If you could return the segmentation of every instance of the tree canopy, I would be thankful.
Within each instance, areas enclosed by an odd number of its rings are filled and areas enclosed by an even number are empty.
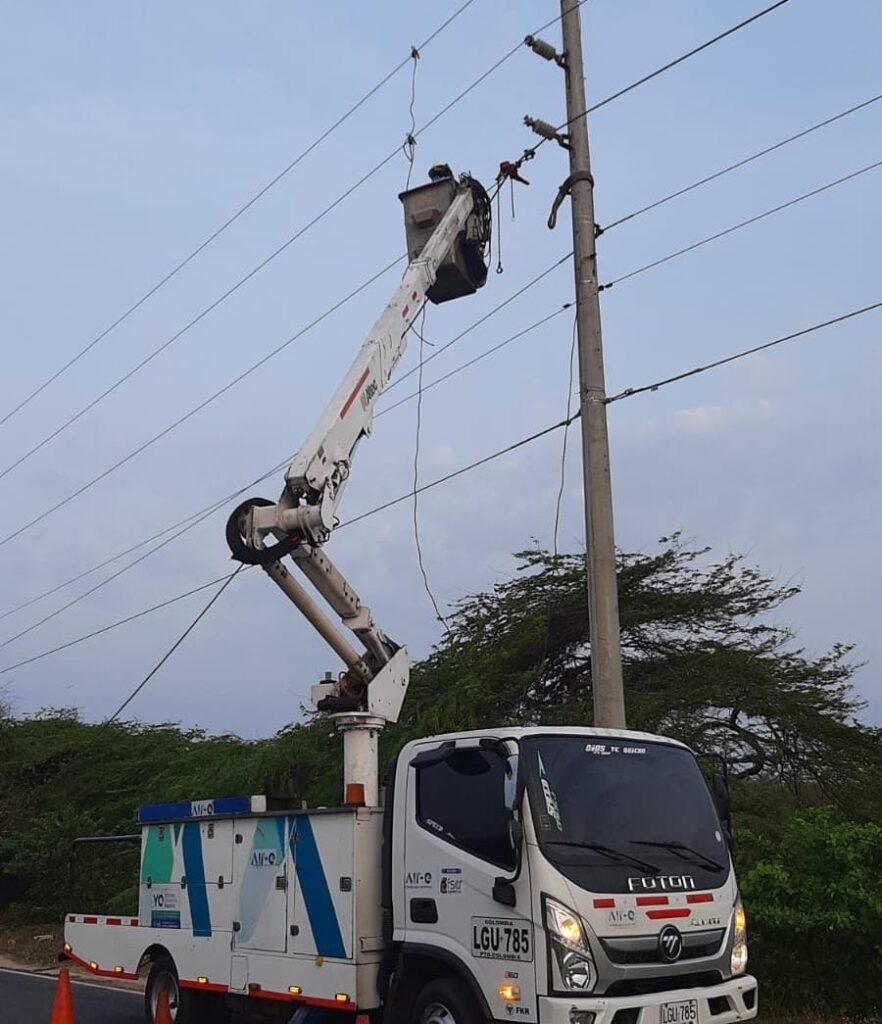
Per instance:
[[[726,764],[734,789],[741,886],[757,907],[760,967],[783,1005],[799,1000],[830,1008],[850,992],[855,1013],[876,1005],[866,978],[877,969],[882,929],[882,883],[878,865],[882,802],[882,731],[862,725],[849,645],[811,653],[783,621],[783,609],[799,590],[764,573],[736,554],[718,558],[675,535],[663,539],[655,552],[620,553],[618,570],[626,699],[630,727],[670,735]],[[99,726],[82,721],[75,710],[48,710],[18,720],[0,702],[0,906],[43,920],[66,909],[67,854],[75,835],[132,833],[138,804],[269,791],[317,805],[339,800],[342,745],[326,715],[311,713],[263,741],[131,721]],[[382,734],[382,752],[390,757],[410,738],[481,726],[592,724],[592,684],[583,554],[554,555],[538,549],[521,552],[513,576],[457,604],[439,644],[414,670],[402,720]],[[820,991],[814,959],[803,954],[812,947],[815,926],[835,931],[838,942],[866,967],[860,978],[847,973]],[[118,875],[104,871],[104,889],[88,889],[89,909],[124,913],[133,895],[122,860]],[[834,881],[841,869],[858,882],[864,909],[857,929],[823,895],[842,890]],[[793,874],[805,870],[814,908],[809,916]]]

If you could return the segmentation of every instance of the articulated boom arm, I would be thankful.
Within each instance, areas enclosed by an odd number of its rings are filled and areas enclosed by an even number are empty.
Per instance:
[[[375,407],[406,347],[408,331],[427,298],[443,301],[431,293],[441,268],[458,264],[454,272],[465,273],[464,253],[473,263],[487,238],[489,208],[483,188],[465,175],[458,184],[447,179],[403,195],[407,210],[409,196],[427,192],[429,199],[416,204],[414,236],[433,228],[427,241],[414,251],[402,280],[314,428],[287,470],[285,487],[277,503],[251,498],[235,509],[227,525],[227,539],[235,558],[245,563],[261,565],[348,666],[324,704],[331,711],[368,711],[395,722],[408,680],[407,654],[375,625],[370,612],[321,549],[337,524],[337,510],[350,473],[353,456],[360,440],[371,433]],[[366,650],[361,656],[337,630],[298,580],[282,565],[281,558],[287,554]],[[481,274],[460,293],[472,292],[484,282]]]

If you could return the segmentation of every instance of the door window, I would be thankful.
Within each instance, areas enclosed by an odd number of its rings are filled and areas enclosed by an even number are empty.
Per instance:
[[[514,869],[515,861],[509,828],[509,814],[505,804],[506,762],[496,754],[470,748],[456,751],[444,761],[417,767],[417,820],[423,828],[449,843],[485,860],[508,869]]]

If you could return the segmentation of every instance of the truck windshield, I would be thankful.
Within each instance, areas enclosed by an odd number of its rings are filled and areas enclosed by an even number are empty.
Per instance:
[[[528,789],[537,836],[544,855],[569,879],[592,892],[657,893],[720,887],[729,874],[729,853],[711,797],[693,754],[673,745],[603,737],[557,735],[528,737],[522,741]]]

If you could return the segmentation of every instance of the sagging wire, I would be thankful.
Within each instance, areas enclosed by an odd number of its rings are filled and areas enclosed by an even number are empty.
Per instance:
[[[104,721],[103,725],[109,725],[113,723],[127,706],[131,703],[195,628],[240,572],[247,566],[240,564],[237,569],[225,577],[223,583],[184,631],[150,671],[113,713]]]
[[[420,442],[421,434],[421,414],[423,385],[424,341],[426,310],[425,302],[421,312],[420,329],[414,331],[420,341],[417,395],[415,439],[413,466],[413,497],[412,514],[414,537],[418,563],[424,587],[435,612],[437,619],[443,626],[445,633],[449,633],[450,629],[431,588],[424,562],[420,537],[418,511]]]
[[[504,271],[502,263],[501,218],[501,192],[506,179],[510,184],[511,220],[515,221],[515,196],[514,183],[518,182],[524,185],[529,185],[529,181],[522,177],[520,173],[521,166],[535,155],[535,149],[526,150],[517,161],[501,161],[497,175],[495,188],[489,196],[490,201],[496,200],[497,250],[497,260],[496,273],[501,275]]]
[[[572,340],[570,349],[566,406],[566,416],[563,422],[563,436],[561,453],[559,486],[556,497],[552,545],[552,575],[558,575],[559,543],[559,530],[561,511],[566,478],[566,463],[569,427],[573,421],[572,410],[573,387],[575,371],[575,358],[577,343],[577,328],[578,318],[575,314],[573,323]],[[541,656],[538,663],[540,672],[546,662],[550,641],[552,606],[552,596],[550,591],[546,599],[545,632]]]
[[[559,552],[559,529],[562,501],[565,485],[566,461],[573,392],[575,358],[577,343],[577,316],[574,316],[572,339],[569,358],[569,371],[567,391],[566,418],[566,424],[563,430],[563,436],[560,469],[560,480],[556,503],[553,532],[553,555],[556,564]]]
[[[409,109],[411,124],[410,129],[406,135],[402,147],[402,151],[408,163],[405,191],[409,189],[412,176],[417,144],[415,135],[416,129],[415,108],[417,68],[420,57],[420,53],[416,46],[411,46],[412,69],[411,86],[411,95]]]

